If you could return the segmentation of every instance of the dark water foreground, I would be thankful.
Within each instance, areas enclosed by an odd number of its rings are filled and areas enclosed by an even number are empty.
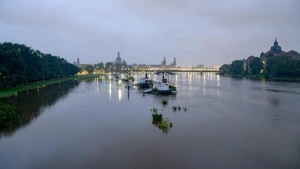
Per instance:
[[[201,76],[196,73],[180,73],[169,78],[176,83],[178,92],[177,96],[167,96],[143,95],[137,90],[131,90],[128,95],[123,83],[106,81],[100,79],[76,81],[46,87],[39,90],[21,93],[17,96],[2,101],[15,105],[19,114],[24,118],[24,125],[8,131],[0,131],[0,168],[7,169],[100,169],[120,168],[131,169],[178,169],[187,168],[196,169],[203,168],[207,169],[211,168],[234,169],[232,168],[251,169],[300,169],[300,83],[274,82],[229,79],[212,74]],[[152,124],[151,110],[154,106],[165,115],[174,125],[169,131],[164,132]],[[187,107],[190,111],[172,111],[173,104]],[[168,100],[168,104],[165,108],[160,102],[164,99]],[[152,78],[160,78],[160,76],[152,76]]]

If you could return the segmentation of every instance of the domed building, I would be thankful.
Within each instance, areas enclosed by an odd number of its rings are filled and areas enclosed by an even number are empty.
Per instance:
[[[281,49],[281,45],[280,47],[276,38],[275,39],[273,47],[272,45],[269,51],[265,53],[263,52],[261,53],[260,58],[263,59],[267,59],[268,57],[275,56],[285,56],[286,54],[286,52]]]
[[[278,56],[286,56],[296,58],[300,58],[300,54],[297,52],[292,50],[288,52],[283,51],[281,47],[281,45],[280,47],[276,38],[275,39],[273,47],[272,45],[269,51],[265,53],[263,51],[260,55],[260,57],[263,62],[263,63],[267,63],[266,62],[269,57]]]

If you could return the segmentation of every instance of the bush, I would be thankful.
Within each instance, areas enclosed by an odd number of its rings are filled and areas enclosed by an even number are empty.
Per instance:
[[[162,114],[154,113],[152,115],[154,123],[155,122],[160,122],[164,119],[163,118]]]
[[[162,104],[165,105],[169,104],[168,103],[168,101],[164,99],[163,101],[162,99]]]
[[[174,112],[175,111],[177,110],[177,106],[174,106],[172,107]]]
[[[154,108],[150,110],[154,113],[157,113],[157,108]]]

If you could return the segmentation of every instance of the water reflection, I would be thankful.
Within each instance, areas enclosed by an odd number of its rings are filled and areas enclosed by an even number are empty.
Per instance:
[[[170,168],[174,169],[189,168],[222,168],[227,169],[248,167],[257,169],[268,168],[276,169],[287,168],[299,168],[299,144],[300,122],[299,108],[300,98],[300,85],[296,83],[275,83],[245,80],[236,80],[205,73],[201,76],[196,74],[179,73],[169,78],[177,81],[178,94],[174,96],[148,95],[144,97],[141,92],[136,89],[130,89],[126,99],[126,89],[116,82],[104,82],[99,85],[99,90],[95,86],[97,81],[93,80],[92,84],[82,83],[77,87],[63,90],[63,83],[60,89],[56,86],[46,93],[42,87],[39,94],[36,90],[28,92],[28,97],[24,98],[18,94],[18,98],[12,98],[12,102],[22,109],[24,114],[30,119],[36,118],[40,113],[45,112],[35,122],[19,131],[9,138],[2,138],[0,142],[0,161],[1,167],[6,169],[15,168],[119,168],[152,168],[161,169]],[[149,110],[154,107],[164,109],[163,113],[164,117],[169,118],[176,126],[169,130],[157,128],[157,124],[153,124]],[[180,105],[188,107],[190,113],[175,113],[171,110],[173,105]],[[56,100],[55,107],[48,108],[46,100]],[[39,104],[34,113],[25,114],[31,109],[32,104]],[[161,102],[164,98],[169,101],[168,105],[164,108]],[[97,94],[98,90],[104,94]],[[162,78],[155,75],[151,77]],[[144,77],[143,73],[138,77]]]
[[[96,78],[96,82],[97,94],[99,91],[99,87],[98,78]]]
[[[109,87],[109,93],[108,91],[109,95],[109,99],[111,99],[112,91],[112,82],[111,81],[108,82],[109,84],[108,83]]]
[[[121,101],[122,97],[122,92],[120,87],[119,86],[118,93],[118,100]]]
[[[19,127],[23,127],[29,124],[32,120],[36,118],[42,113],[43,113],[46,108],[51,106],[53,105],[58,101],[62,99],[71,92],[72,92],[74,88],[78,86],[78,84],[75,80],[71,82],[67,82],[53,85],[42,88],[38,88],[37,90],[32,90],[30,91],[20,92],[17,99],[13,97],[2,99],[0,101],[4,103],[11,104],[11,105],[16,107],[16,111],[22,118],[22,122],[21,126],[18,126],[7,131],[1,131],[0,129],[0,137],[3,136],[8,136],[14,133]],[[37,95],[36,91],[39,93]]]
[[[206,74],[204,72],[203,79],[203,94],[205,97],[206,93]]]

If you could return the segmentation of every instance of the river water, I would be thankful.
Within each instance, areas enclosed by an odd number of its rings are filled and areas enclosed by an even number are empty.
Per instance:
[[[168,77],[176,84],[178,93],[176,96],[159,96],[148,94],[144,95],[136,89],[127,90],[122,82],[109,81],[101,77],[88,80],[81,80],[53,85],[31,91],[20,93],[13,97],[1,101],[12,104],[17,107],[17,112],[24,118],[24,124],[10,131],[0,131],[0,169],[7,169],[122,169],[201,169],[235,169],[300,169],[300,83],[256,81],[226,78],[210,73],[206,73],[202,76],[197,73],[179,73]],[[175,125],[166,132],[152,124],[151,110],[154,107]],[[172,111],[173,104],[188,108],[188,112],[180,111]],[[163,106],[161,102],[164,99],[168,100],[168,106]],[[161,79],[159,75],[150,74],[151,78]],[[136,74],[137,79],[144,76],[143,74]]]

